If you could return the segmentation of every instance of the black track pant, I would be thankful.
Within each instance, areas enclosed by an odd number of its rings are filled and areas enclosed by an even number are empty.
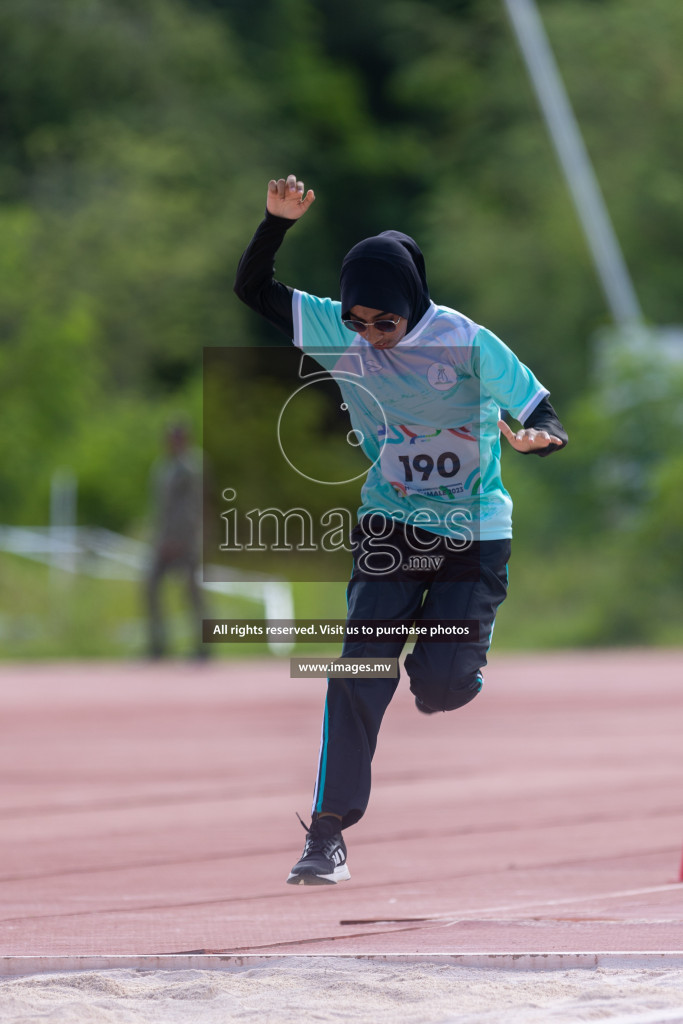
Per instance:
[[[482,687],[481,667],[485,666],[497,608],[507,593],[507,563],[510,553],[510,540],[475,541],[466,552],[446,552],[438,571],[398,572],[381,580],[363,571],[357,558],[348,588],[348,623],[361,620],[386,620],[410,622],[420,619],[478,620],[480,636],[476,642],[430,642],[419,639],[405,661],[411,690],[430,710],[445,711],[460,708],[475,697]],[[342,827],[348,827],[362,818],[369,800],[371,784],[371,764],[383,715],[398,685],[398,677],[382,679],[330,678],[326,697],[319,764],[313,804],[313,813],[330,812],[342,816]],[[355,639],[345,641],[343,657],[372,658],[398,657],[406,641],[369,642]]]

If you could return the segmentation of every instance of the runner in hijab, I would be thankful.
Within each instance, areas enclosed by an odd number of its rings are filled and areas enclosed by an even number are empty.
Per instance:
[[[269,182],[266,215],[240,261],[235,286],[237,295],[305,350],[338,349],[341,357],[350,349],[361,359],[384,421],[350,393],[345,395],[353,427],[364,437],[363,448],[372,464],[362,488],[358,522],[352,531],[353,569],[347,592],[349,624],[382,620],[397,623],[466,621],[475,623],[474,636],[443,642],[418,641],[404,661],[417,709],[427,715],[461,708],[480,692],[497,609],[506,596],[512,502],[500,479],[500,435],[519,452],[545,456],[565,446],[568,438],[548,398],[549,393],[498,337],[457,311],[435,304],[430,297],[422,253],[412,238],[397,231],[386,231],[355,244],[341,263],[340,301],[317,297],[274,280],[274,257],[287,232],[310,208],[316,196],[292,175]],[[332,884],[350,878],[343,832],[363,816],[370,797],[371,766],[382,718],[399,682],[398,677],[379,679],[328,679],[312,813],[303,854],[286,879],[291,884]],[[398,658],[406,641],[400,637],[383,642],[346,638],[343,658]],[[376,554],[378,538],[386,542],[387,559],[378,568]],[[501,417],[503,408],[523,425],[515,433]]]

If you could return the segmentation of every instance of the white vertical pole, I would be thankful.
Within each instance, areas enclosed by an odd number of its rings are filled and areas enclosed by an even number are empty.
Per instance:
[[[57,580],[56,570],[61,569],[74,574],[76,567],[76,523],[77,481],[72,471],[68,469],[58,469],[52,474],[50,492],[50,535],[53,546],[51,566],[52,583]]]
[[[516,36],[587,240],[608,305],[617,324],[637,326],[643,324],[643,314],[577,122],[534,0],[503,0]]]

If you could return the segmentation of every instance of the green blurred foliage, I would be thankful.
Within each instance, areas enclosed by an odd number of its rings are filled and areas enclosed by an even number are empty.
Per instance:
[[[565,421],[571,439],[566,451],[540,462],[534,455],[519,459],[509,450],[504,461],[504,479],[515,500],[514,525],[516,539],[511,578],[528,575],[519,595],[511,586],[512,599],[524,614],[519,599],[526,594],[526,612],[534,611],[551,627],[543,633],[553,646],[563,635],[572,644],[675,642],[683,641],[683,509],[681,502],[683,467],[678,439],[683,428],[683,362],[666,354],[656,333],[644,336],[634,349],[619,343],[601,361],[584,394],[571,405]],[[569,604],[565,623],[560,622],[558,609]]]
[[[545,635],[557,643],[670,639],[681,616],[681,461],[676,446],[682,396],[676,374],[665,374],[665,392],[640,368],[624,370],[633,399],[617,411],[607,378],[595,376],[594,332],[609,320],[604,300],[500,0],[349,0],[343,5],[323,0],[72,0],[5,0],[0,11],[0,421],[6,456],[0,463],[0,521],[12,523],[46,522],[52,472],[70,466],[79,480],[79,520],[139,533],[145,516],[148,470],[160,450],[163,423],[183,409],[200,432],[202,348],[272,343],[276,332],[239,304],[231,292],[234,267],[262,212],[267,179],[295,170],[318,194],[313,211],[289,235],[277,263],[280,279],[313,292],[336,295],[340,257],[358,238],[392,226],[415,235],[426,255],[432,295],[488,326],[507,341],[547,385],[572,438],[567,452],[545,461],[506,453],[506,482],[516,501],[516,565],[544,583],[518,583],[519,597],[542,610],[574,593],[581,606]],[[679,55],[683,10],[679,0],[539,0],[539,5],[647,316],[652,323],[683,323],[683,182],[683,68]],[[248,430],[259,430],[259,404],[251,392],[234,388],[230,398]],[[268,470],[286,505],[296,504],[291,475],[274,460]],[[242,478],[257,471],[230,452],[220,472]],[[278,402],[286,382],[262,379],[259,402]],[[647,610],[639,620],[634,592],[648,593]],[[302,413],[301,432],[316,409]]]

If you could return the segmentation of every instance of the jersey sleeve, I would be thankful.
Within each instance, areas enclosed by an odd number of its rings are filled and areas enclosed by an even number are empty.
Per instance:
[[[293,338],[294,344],[303,351],[328,350],[332,349],[341,353],[348,348],[353,339],[351,334],[341,321],[341,303],[328,298],[322,298],[295,289],[292,298]]]
[[[522,424],[549,391],[543,387],[528,367],[522,363],[507,345],[493,333],[484,328],[480,328],[473,339],[475,356],[475,371],[481,382],[482,391],[492,397],[502,409],[507,410]]]

